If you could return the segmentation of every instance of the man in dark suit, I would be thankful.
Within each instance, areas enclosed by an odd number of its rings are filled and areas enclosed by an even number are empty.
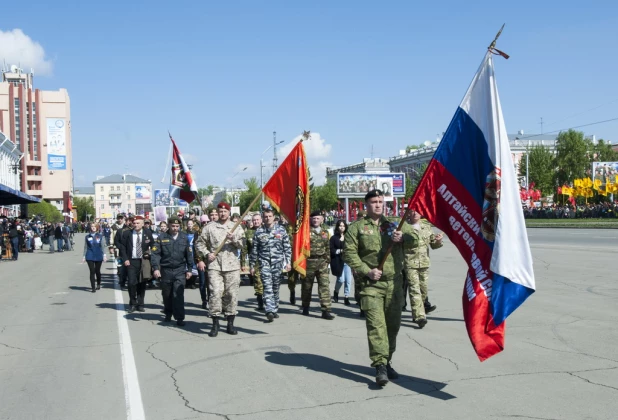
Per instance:
[[[146,283],[151,277],[150,262],[151,246],[155,244],[150,230],[143,229],[144,219],[142,216],[134,216],[133,229],[124,231],[119,242],[119,250],[123,263],[126,268],[128,276],[129,308],[128,312],[131,313],[136,310],[140,312],[145,312],[144,306],[144,300],[146,287]]]

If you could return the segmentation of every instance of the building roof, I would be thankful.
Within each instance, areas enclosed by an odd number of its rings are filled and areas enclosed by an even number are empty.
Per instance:
[[[95,187],[91,186],[89,187],[76,187],[74,188],[74,192],[75,194],[84,195],[94,195],[95,193]]]
[[[115,184],[127,182],[128,183],[151,183],[151,181],[147,180],[131,175],[114,174],[109,176],[99,179],[93,182],[93,184]]]

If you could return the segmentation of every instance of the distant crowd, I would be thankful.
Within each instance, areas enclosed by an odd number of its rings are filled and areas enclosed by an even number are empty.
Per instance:
[[[587,204],[574,206],[569,203],[564,205],[558,204],[554,204],[537,208],[524,208],[524,217],[528,219],[561,219],[590,218],[614,218],[618,217],[618,203],[611,203]]]

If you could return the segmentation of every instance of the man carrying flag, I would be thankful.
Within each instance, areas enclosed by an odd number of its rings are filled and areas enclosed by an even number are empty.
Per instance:
[[[408,206],[418,211],[446,234],[457,248],[468,265],[462,300],[467,331],[478,357],[482,361],[503,350],[505,319],[535,291],[535,284],[532,262],[518,190],[517,181],[508,141],[495,79],[492,54],[507,55],[496,49],[494,40],[436,151]]]
[[[180,199],[190,203],[198,196],[198,189],[196,184],[193,179],[189,168],[179,151],[175,142],[170,133],[170,139],[172,142],[173,151],[172,160],[173,158],[171,178],[169,193],[170,197]]]

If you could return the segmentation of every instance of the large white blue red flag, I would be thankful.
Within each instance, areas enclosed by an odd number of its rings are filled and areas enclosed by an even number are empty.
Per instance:
[[[535,291],[535,284],[532,261],[519,194],[517,181],[503,118],[494,71],[492,54],[489,50],[456,112],[409,204],[449,237],[467,263],[468,269],[462,297],[464,317],[469,337],[481,362],[504,349],[505,319]]]

